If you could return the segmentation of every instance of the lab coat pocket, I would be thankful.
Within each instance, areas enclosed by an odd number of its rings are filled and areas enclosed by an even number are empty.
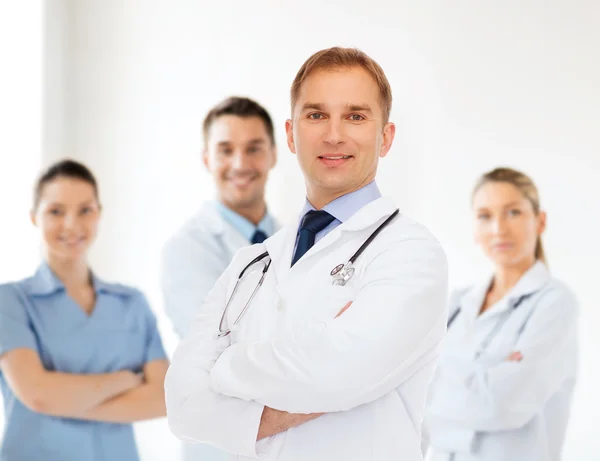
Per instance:
[[[339,316],[343,315],[346,309],[352,307],[347,305],[356,299],[357,291],[354,287],[342,286],[328,286],[323,289],[317,291],[317,299],[314,300],[314,318],[322,319],[334,319]]]
[[[313,291],[297,297],[291,302],[285,303],[288,306],[286,318],[286,329],[298,342],[304,338],[310,338],[315,334],[320,334],[339,315],[344,315],[343,311],[347,304],[355,299],[356,293],[355,288],[336,286],[329,286],[316,289]]]

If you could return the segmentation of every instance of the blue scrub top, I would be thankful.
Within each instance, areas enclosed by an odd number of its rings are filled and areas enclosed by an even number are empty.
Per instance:
[[[120,285],[106,283],[93,276],[93,282],[96,293],[96,305],[91,315],[86,314],[67,294],[63,284],[46,264],[42,264],[34,276],[19,282],[0,285],[0,356],[16,348],[29,348],[37,352],[46,370],[78,374],[108,373],[123,370],[140,371],[147,362],[166,358],[154,317],[143,294],[138,290]],[[0,370],[0,387],[3,395],[6,421],[0,455],[0,461],[69,461],[135,461],[139,460],[132,425],[88,421],[43,415],[28,409],[17,399]]]

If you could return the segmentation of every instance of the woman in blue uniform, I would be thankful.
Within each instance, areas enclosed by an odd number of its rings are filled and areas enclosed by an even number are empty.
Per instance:
[[[136,289],[103,281],[90,270],[87,259],[88,251],[96,236],[101,210],[96,182],[91,172],[84,166],[73,161],[62,161],[50,167],[37,182],[31,219],[42,235],[43,262],[33,276],[22,281],[0,285],[0,386],[3,394],[6,424],[0,449],[0,460],[89,461],[134,461],[139,459],[134,438],[132,422],[165,416],[163,382],[168,365],[154,317],[143,294]]]

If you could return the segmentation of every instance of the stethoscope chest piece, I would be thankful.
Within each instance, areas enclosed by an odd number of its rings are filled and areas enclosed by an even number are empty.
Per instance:
[[[244,315],[265,279],[268,270],[272,262],[267,251],[265,251],[247,264],[239,275],[233,290],[226,302],[219,324],[218,332],[215,336],[220,338],[228,336],[237,326]],[[261,262],[263,263],[260,279],[241,310],[233,322],[231,328],[226,328],[226,319],[230,305],[246,272],[255,264]],[[346,264],[339,264],[331,270],[330,275],[334,278],[333,283],[334,286],[344,286],[351,279],[355,272],[353,264],[356,260],[369,245],[382,229],[384,229],[399,213],[398,208],[381,224],[377,228],[351,257]],[[278,310],[283,309],[279,301],[278,306]],[[265,261],[268,257],[268,262]]]
[[[343,268],[344,266],[344,264],[339,264],[331,270],[330,275],[333,276],[337,275]]]
[[[340,264],[335,267],[330,273],[331,276],[334,277],[333,284],[335,286],[344,286],[350,279],[354,274],[355,270],[352,266],[352,262],[349,262],[345,264]]]

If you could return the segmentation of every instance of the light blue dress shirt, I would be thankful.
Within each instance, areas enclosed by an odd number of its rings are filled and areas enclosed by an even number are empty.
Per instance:
[[[166,358],[154,317],[143,294],[133,288],[106,283],[93,276],[93,283],[96,293],[96,306],[89,316],[68,295],[63,284],[46,264],[42,264],[33,276],[19,282],[0,285],[0,356],[16,348],[28,348],[37,352],[46,370],[77,374],[107,373],[122,370],[140,371],[147,362]],[[3,396],[6,422],[0,454],[0,461],[138,461],[138,457],[132,425],[97,422],[50,416],[35,412],[25,407],[15,395],[0,370],[0,387]]]
[[[359,210],[371,202],[381,197],[381,194],[375,182],[374,180],[365,186],[355,191],[342,196],[334,200],[321,209],[334,217],[334,221],[323,230],[317,233],[315,237],[315,243],[341,224],[346,221]],[[302,218],[310,211],[315,209],[313,205],[307,199],[304,207],[301,213]]]
[[[268,237],[272,236],[275,231],[275,224],[273,219],[269,213],[267,212],[260,222],[256,226],[250,221],[244,217],[230,209],[217,200],[216,203],[217,208],[222,217],[239,232],[250,242],[256,230],[260,230],[265,233]]]

